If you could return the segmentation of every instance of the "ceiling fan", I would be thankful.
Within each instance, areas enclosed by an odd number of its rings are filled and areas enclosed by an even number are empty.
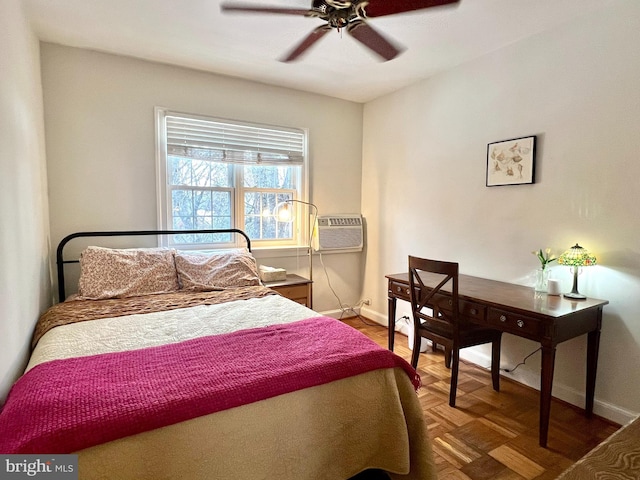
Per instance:
[[[327,23],[316,28],[306,37],[285,57],[280,61],[287,62],[294,61],[332,29],[340,31],[344,28],[348,34],[380,56],[385,61],[391,60],[401,53],[401,48],[395,45],[367,23],[366,19],[377,17],[419,10],[451,4],[458,3],[460,0],[312,0],[312,5],[310,9],[289,8],[285,7],[222,3],[221,11],[252,12],[274,14],[295,15],[319,18]]]

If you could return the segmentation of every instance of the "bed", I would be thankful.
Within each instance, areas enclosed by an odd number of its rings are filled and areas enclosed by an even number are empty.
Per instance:
[[[78,454],[80,479],[347,479],[366,471],[384,471],[393,479],[436,479],[430,444],[418,397],[419,378],[409,364],[352,328],[283,297],[261,284],[247,235],[234,229],[196,232],[239,235],[246,240],[246,247],[213,253],[195,253],[163,248],[116,248],[88,245],[78,260],[64,260],[65,244],[79,237],[168,236],[172,231],[84,232],[72,234],[61,241],[57,251],[59,302],[44,313],[35,327],[32,354],[25,372],[12,388],[0,416],[0,453]],[[66,298],[64,266],[80,262],[78,293]]]

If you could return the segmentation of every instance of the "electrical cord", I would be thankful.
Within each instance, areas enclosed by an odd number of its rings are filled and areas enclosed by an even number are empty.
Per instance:
[[[502,368],[499,370],[501,370],[508,373],[513,373],[519,366],[524,365],[525,365],[527,359],[529,358],[536,353],[541,350],[542,347],[540,347],[535,350],[526,356],[524,357],[523,361],[519,363],[511,369],[506,368]]]
[[[364,325],[369,326],[374,326],[378,324],[369,323],[361,316],[359,312],[354,309],[358,308],[363,306],[364,301],[359,301],[356,305],[352,306],[343,304],[341,300],[331,284],[327,269],[325,265],[323,260],[323,256],[321,252],[319,252],[319,258],[330,290],[338,302],[339,307],[341,311],[340,320],[342,319],[346,312],[350,312],[358,318]]]
[[[397,327],[400,323],[406,323],[407,326],[409,330],[413,328],[413,324],[409,316],[405,315],[404,315],[395,320],[397,321],[395,323]]]
[[[524,357],[523,361],[519,363],[512,368],[500,368],[500,372],[501,371],[508,373],[513,373],[520,366],[525,364],[527,359],[528,359],[533,355],[539,351],[540,351],[542,347],[540,347],[535,350],[529,354]],[[471,366],[479,366],[472,362],[468,362],[461,358],[460,357],[460,362],[466,365]],[[481,367],[489,370],[491,367]]]

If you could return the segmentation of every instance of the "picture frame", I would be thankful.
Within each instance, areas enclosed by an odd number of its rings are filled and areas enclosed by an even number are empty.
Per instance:
[[[531,184],[535,183],[535,162],[536,136],[534,135],[493,142],[488,144],[487,151],[486,184],[487,187],[497,186]]]

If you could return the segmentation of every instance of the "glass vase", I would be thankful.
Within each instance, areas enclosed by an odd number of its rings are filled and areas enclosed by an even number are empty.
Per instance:
[[[535,285],[535,292],[547,292],[549,275],[549,270],[541,268],[536,270]]]

